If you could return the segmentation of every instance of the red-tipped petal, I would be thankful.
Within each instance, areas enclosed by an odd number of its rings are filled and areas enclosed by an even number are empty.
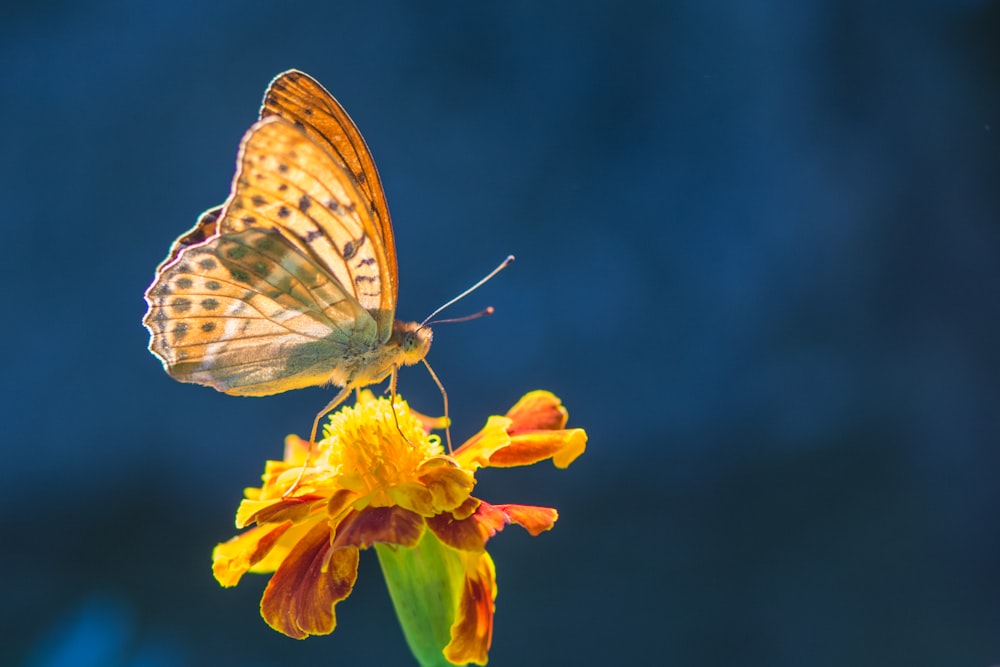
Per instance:
[[[213,552],[213,573],[218,582],[225,587],[235,586],[247,571],[266,556],[286,531],[294,524],[290,521],[276,525],[272,524],[255,527],[227,541],[216,546]]]
[[[483,665],[487,664],[488,652],[492,639],[496,592],[495,567],[488,553],[470,554],[465,555],[466,565],[466,575],[455,620],[451,629],[451,640],[442,653],[453,664],[473,663]]]
[[[302,639],[310,635],[330,634],[336,626],[334,606],[350,594],[357,577],[358,549],[350,547],[335,549],[330,545],[330,528],[326,522],[318,524],[294,546],[272,577],[261,598],[261,615],[272,628],[293,638]]]
[[[424,529],[424,518],[414,512],[398,506],[390,507],[369,507],[347,516],[337,529],[333,544],[335,548],[350,546],[361,548],[367,548],[375,543],[385,543],[412,547],[418,543]]]

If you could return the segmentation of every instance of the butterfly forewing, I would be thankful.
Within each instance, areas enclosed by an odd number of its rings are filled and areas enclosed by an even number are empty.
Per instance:
[[[383,289],[383,310],[391,309],[396,304],[398,292],[397,261],[392,229],[387,204],[376,166],[367,145],[358,129],[345,110],[321,84],[305,73],[291,69],[275,77],[265,94],[260,113],[261,119],[272,115],[284,118],[302,129],[308,136],[325,149],[352,174],[371,212],[372,224],[377,229],[387,257],[385,268],[387,275],[382,281],[389,286],[388,290]]]
[[[243,142],[232,194],[225,207],[218,225],[221,234],[252,228],[276,228],[327,271],[366,310],[380,320],[383,307],[384,266],[387,258],[373,227],[370,212],[360,205],[361,197],[352,176],[295,126],[280,118],[268,118],[256,123]],[[378,322],[381,341],[387,339],[391,330],[393,304],[389,304],[388,326]]]

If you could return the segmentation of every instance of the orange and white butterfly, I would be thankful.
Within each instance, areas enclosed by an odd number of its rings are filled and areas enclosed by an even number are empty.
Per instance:
[[[432,331],[425,325],[394,320],[398,289],[397,258],[386,200],[373,159],[359,131],[343,108],[316,80],[293,69],[275,77],[265,95],[259,118],[242,139],[231,193],[223,205],[204,212],[194,227],[175,241],[144,296],[149,307],[143,322],[151,336],[149,349],[160,358],[167,373],[177,380],[205,385],[231,395],[260,396],[331,383],[342,388],[316,418],[310,442],[314,442],[319,419],[345,399],[351,391],[390,378],[393,391],[399,367],[423,361],[431,345]]]

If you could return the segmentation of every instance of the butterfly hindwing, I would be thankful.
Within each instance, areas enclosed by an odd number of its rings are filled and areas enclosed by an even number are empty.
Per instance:
[[[173,263],[166,267],[146,295],[151,307],[145,321],[152,334],[151,349],[162,358],[169,373],[179,380],[205,384],[230,394],[265,395],[328,382],[335,360],[342,358],[350,345],[373,345],[377,336],[376,323],[338,283],[283,235],[275,230],[251,229],[215,237],[180,250]]]

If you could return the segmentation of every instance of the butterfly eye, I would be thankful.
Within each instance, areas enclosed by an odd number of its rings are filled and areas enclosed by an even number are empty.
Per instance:
[[[404,353],[408,354],[416,351],[419,346],[418,338],[414,332],[406,332],[403,337],[402,346]]]

